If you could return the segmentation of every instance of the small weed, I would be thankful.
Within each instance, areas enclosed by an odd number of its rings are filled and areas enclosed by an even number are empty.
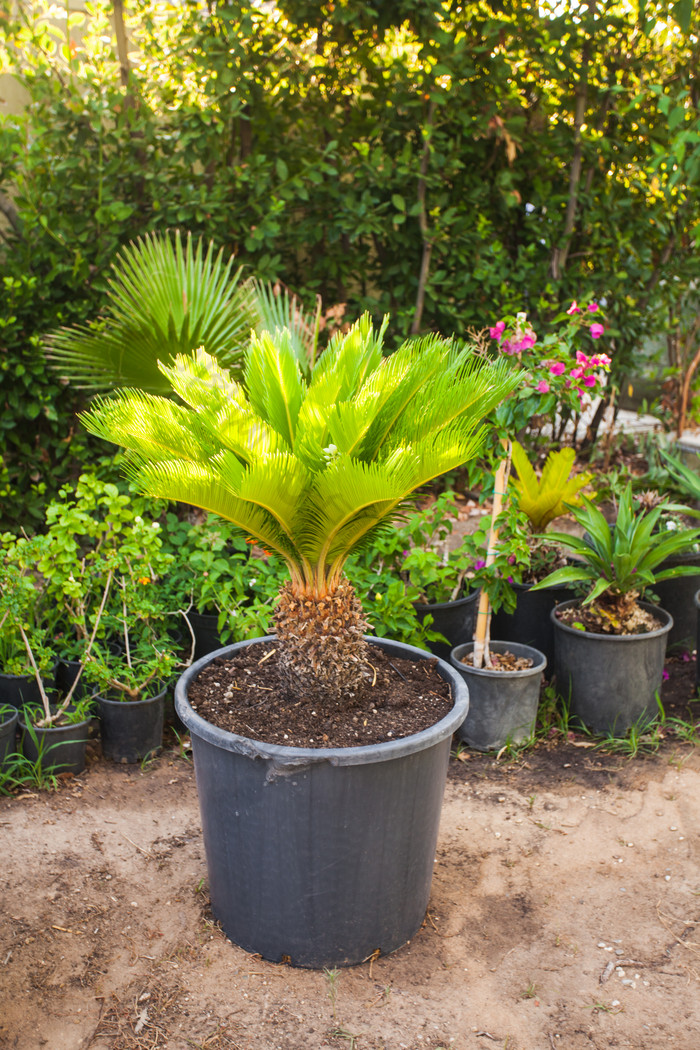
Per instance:
[[[533,810],[537,795],[529,795],[527,801],[529,810],[531,811]]]
[[[181,736],[175,728],[171,727],[177,743],[171,750],[177,757],[189,763],[192,763],[191,744],[190,736],[185,735]]]
[[[610,1013],[613,1014],[621,1012],[621,1009],[614,1006],[610,1003],[607,1003],[603,1001],[596,1001],[590,1006],[586,1008],[590,1010],[598,1012]]]
[[[204,892],[205,884],[205,879],[206,878],[202,877],[197,884],[195,889],[195,893],[200,894]]]
[[[142,772],[147,771],[155,762],[158,756],[159,749],[154,749],[143,756],[140,762],[140,768]]]
[[[535,998],[537,994],[537,990],[535,982],[530,982],[527,986],[525,990],[521,994],[521,998],[526,999],[530,999]]]
[[[332,1029],[328,1033],[331,1038],[344,1039],[348,1041],[349,1045],[349,1050],[354,1050],[356,1041],[360,1037],[356,1034],[353,1034],[344,1027],[340,1026]]]
[[[331,1004],[332,1014],[334,1022],[336,1018],[336,1006],[338,979],[340,975],[340,970],[336,968],[330,969],[324,968],[323,973],[327,983],[327,994]]]
[[[31,788],[41,791],[54,791],[58,789],[57,766],[46,768],[46,757],[50,748],[42,752],[40,748],[37,759],[33,761],[18,752],[7,755],[0,776],[0,794],[8,795],[22,788]]]
[[[634,724],[630,728],[625,736],[616,737],[613,729],[596,744],[596,749],[609,753],[622,754],[629,758],[634,758],[641,754],[652,754],[658,751],[663,738],[660,725],[656,720],[652,722],[642,717]]]

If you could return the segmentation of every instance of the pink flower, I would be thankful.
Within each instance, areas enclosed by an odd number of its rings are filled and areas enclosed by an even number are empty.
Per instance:
[[[590,326],[590,334],[593,339],[597,339],[601,337],[604,333],[604,325],[597,323],[595,323]]]
[[[610,357],[605,354],[596,354],[591,357],[590,364],[593,367],[598,367],[609,368],[611,361]]]
[[[536,388],[535,388],[537,392],[541,393],[545,393],[549,392],[550,388],[549,383],[544,380],[540,380],[537,384]]]
[[[571,370],[570,375],[572,379],[580,379],[584,373],[582,368],[578,367]]]
[[[664,668],[662,671],[662,680],[665,681],[669,680],[670,676],[669,671]]]
[[[581,351],[576,351],[576,360],[577,364],[586,367],[589,363],[589,359],[586,354]]]
[[[526,350],[531,348],[536,344],[536,338],[534,333],[525,334],[518,345],[518,350]]]
[[[595,312],[599,309],[597,303],[593,302],[588,305],[588,311],[591,312]]]
[[[480,560],[475,561],[473,567],[475,571],[477,571],[485,567],[486,563],[484,560],[478,559]]]
[[[566,370],[566,365],[562,362],[554,362],[549,365],[549,371],[551,375],[555,376],[559,376],[563,374]]]
[[[576,301],[573,301],[569,309],[567,310],[567,314],[570,315],[581,312],[581,308],[578,306]]]
[[[506,325],[505,321],[500,321],[494,326],[489,329],[491,338],[499,341],[505,329]]]
[[[589,375],[585,377],[583,382],[586,387],[596,387],[597,379],[595,375]]]

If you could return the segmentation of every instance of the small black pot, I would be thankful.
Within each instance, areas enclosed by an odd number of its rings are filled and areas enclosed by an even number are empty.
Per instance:
[[[531,736],[535,728],[542,676],[547,666],[546,656],[537,649],[511,641],[500,641],[490,641],[489,648],[496,654],[509,652],[518,657],[526,657],[533,661],[533,667],[517,671],[508,671],[486,668],[475,668],[462,663],[462,658],[474,650],[473,642],[453,648],[450,662],[459,671],[469,688],[470,705],[468,715],[457,731],[457,736],[471,747],[481,751],[499,750],[508,743],[517,744]]]
[[[8,714],[0,715],[0,771],[5,765],[8,755],[15,753],[16,749],[16,733],[19,714],[15,709],[12,714]]]
[[[651,721],[659,713],[656,698],[661,689],[667,637],[674,622],[670,614],[657,606],[640,602],[642,608],[652,613],[664,625],[657,630],[635,635],[609,635],[580,630],[564,624],[557,617],[555,608],[551,613],[555,634],[555,673],[558,693],[569,706],[570,714],[595,734],[622,736],[635,724],[641,726]],[[577,605],[576,601],[562,603],[560,610]]]
[[[428,614],[433,617],[432,629],[444,635],[448,640],[449,645],[438,641],[430,643],[430,651],[445,661],[449,661],[451,649],[472,639],[480,591],[476,590],[466,597],[442,603],[413,603],[418,619],[423,621]]]
[[[34,763],[41,757],[42,769],[47,772],[80,774],[85,767],[86,744],[88,740],[90,723],[89,719],[77,723],[56,727],[39,728],[35,726],[30,728],[24,716],[20,716],[19,723],[21,734],[21,747],[23,755]]]
[[[176,710],[191,734],[213,911],[228,937],[241,947],[273,961],[289,960],[293,965],[315,968],[360,964],[375,952],[390,953],[411,938],[423,921],[428,902],[452,733],[466,716],[469,701],[463,679],[443,661],[438,662],[439,673],[450,682],[454,699],[452,711],[436,725],[403,739],[355,748],[297,748],[266,744],[219,729],[197,715],[186,699],[190,683],[216,656],[230,657],[242,648],[271,638],[233,644],[200,660],[186,671],[176,685]],[[393,656],[421,660],[430,658],[430,654],[410,646],[381,639],[369,640]]]
[[[659,566],[659,571],[681,565],[691,565],[697,567],[698,576],[683,576],[660,581],[654,584],[651,589],[658,597],[658,605],[669,613],[673,619],[673,625],[668,635],[667,644],[668,648],[685,649],[691,650],[695,647],[696,631],[696,613],[694,599],[700,585],[700,552],[667,560]]]
[[[58,659],[55,670],[55,684],[58,692],[65,695],[70,691],[81,667],[80,660]],[[87,694],[87,689],[84,671],[79,680],[72,698],[76,702],[84,698]]]
[[[166,690],[162,689],[157,695],[139,701],[115,700],[100,696],[96,698],[100,720],[103,757],[122,764],[139,762],[147,757],[158,752],[162,746],[164,714],[164,705]]]
[[[210,614],[191,611],[188,616],[195,638],[194,661],[198,660],[210,653],[221,648],[223,644],[218,632],[218,613]]]
[[[497,639],[527,645],[540,651],[546,658],[548,667],[552,670],[554,661],[554,630],[550,616],[552,608],[557,604],[574,598],[574,593],[571,588],[562,586],[533,591],[531,584],[512,584],[517,596],[516,607],[512,615],[500,610],[492,616],[491,633]]]
[[[20,710],[26,705],[41,705],[41,695],[35,677],[31,675],[22,676],[2,673],[0,677],[0,703],[6,703]]]

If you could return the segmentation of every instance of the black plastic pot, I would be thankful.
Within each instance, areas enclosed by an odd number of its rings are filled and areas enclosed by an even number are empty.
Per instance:
[[[418,619],[423,621],[428,614],[433,617],[432,629],[444,635],[448,640],[448,644],[437,642],[430,643],[430,651],[449,663],[451,649],[472,639],[479,597],[478,590],[463,598],[441,603],[413,603]]]
[[[41,757],[42,770],[57,773],[63,772],[77,774],[81,773],[85,767],[85,759],[90,723],[88,719],[78,723],[55,727],[39,728],[35,726],[30,727],[22,715],[19,722],[21,733],[21,749],[24,756],[34,763]]]
[[[2,673],[0,677],[0,703],[6,703],[20,710],[26,705],[41,705],[41,696],[39,688],[33,675],[22,676]]]
[[[59,693],[67,694],[71,689],[80,669],[80,660],[59,659],[56,665],[55,674],[55,685]],[[76,702],[84,698],[87,693],[87,688],[84,675],[84,672],[81,676],[72,698]]]
[[[551,614],[555,635],[555,673],[558,693],[569,705],[570,714],[594,733],[624,736],[633,724],[641,726],[651,721],[658,712],[656,697],[661,688],[667,638],[673,622],[669,613],[657,606],[640,602],[641,607],[652,613],[664,626],[656,630],[636,635],[606,635],[581,630],[562,623],[556,616],[556,609]],[[559,605],[560,610],[577,605],[573,600]]]
[[[187,614],[195,637],[194,661],[196,661],[208,654],[221,648],[223,644],[218,632],[218,613],[208,614],[192,611]]]
[[[698,568],[698,576],[683,576],[660,581],[651,588],[658,597],[658,605],[669,613],[673,619],[673,625],[668,635],[667,648],[683,648],[691,650],[695,647],[696,631],[696,612],[694,602],[694,597],[700,586],[700,553],[695,553],[668,560],[659,566],[659,570],[670,568],[680,565],[691,565]]]
[[[125,764],[139,762],[150,755],[154,754],[162,747],[165,688],[156,695],[139,701],[127,700],[115,700],[100,696],[96,698],[100,721],[103,756],[115,762]]]
[[[207,861],[212,909],[228,937],[243,948],[273,961],[288,959],[293,965],[315,968],[351,965],[364,961],[378,949],[382,954],[394,951],[411,938],[423,921],[428,901],[452,733],[464,719],[468,708],[467,689],[461,677],[443,661],[438,662],[439,673],[451,683],[455,703],[449,715],[432,727],[404,739],[358,748],[318,749],[283,747],[254,741],[214,727],[195,713],[186,699],[190,683],[215,656],[211,654],[189,668],[176,685],[176,710],[191,734]],[[371,643],[400,658],[425,659],[430,655],[411,646],[374,638]],[[215,655],[226,656],[261,640],[230,645]]]
[[[471,747],[481,751],[499,750],[508,743],[517,744],[531,736],[534,730],[539,702],[541,679],[547,665],[545,654],[535,648],[515,642],[498,640],[489,642],[491,651],[496,654],[509,652],[518,657],[526,657],[533,661],[533,667],[517,671],[507,671],[485,668],[475,668],[462,663],[462,658],[474,650],[473,642],[453,648],[450,662],[461,674],[468,686],[470,702],[467,717],[457,731],[457,736]]]
[[[512,585],[518,597],[515,611],[511,615],[500,610],[492,616],[491,633],[496,639],[519,643],[532,647],[545,655],[550,672],[553,667],[554,657],[554,631],[550,615],[552,608],[558,603],[573,599],[574,595],[571,588],[562,586],[533,591],[531,584],[517,584]]]
[[[10,714],[0,714],[0,771],[4,767],[8,755],[13,754],[16,749],[16,733],[19,715],[16,709]]]

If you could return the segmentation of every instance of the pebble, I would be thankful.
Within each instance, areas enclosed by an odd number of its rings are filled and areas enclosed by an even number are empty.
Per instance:
[[[635,989],[636,985],[635,981],[629,978],[627,978],[622,980],[621,984]]]
[[[619,949],[615,949],[615,954],[619,956],[623,955],[624,954],[623,950],[618,948]]]
[[[671,880],[671,876],[669,875],[665,875],[667,876],[664,876],[665,881],[669,881]]]

